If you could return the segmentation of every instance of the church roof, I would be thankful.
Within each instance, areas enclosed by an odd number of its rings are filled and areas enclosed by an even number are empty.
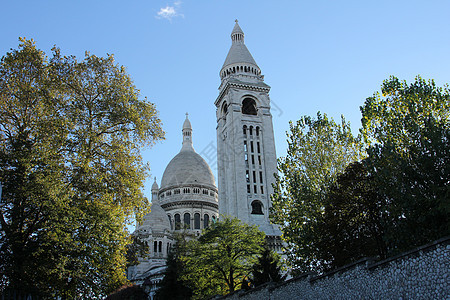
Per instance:
[[[255,61],[244,43],[244,34],[236,19],[236,23],[231,34],[232,41],[232,45],[230,49],[223,65],[222,69],[227,66],[236,63],[246,63],[254,65],[258,67]]]
[[[186,185],[202,185],[210,187],[215,187],[215,181],[211,169],[204,159],[198,154],[197,154],[192,146],[192,142],[191,135],[185,135],[186,131],[191,131],[191,125],[187,117],[183,125],[183,146],[180,152],[170,161],[165,170],[161,182],[161,190],[174,187]]]

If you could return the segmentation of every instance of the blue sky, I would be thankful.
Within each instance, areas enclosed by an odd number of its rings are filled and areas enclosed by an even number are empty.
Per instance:
[[[438,85],[450,82],[450,1],[244,1],[240,0],[130,1],[7,1],[3,0],[0,22],[0,52],[2,56],[12,48],[17,48],[19,37],[33,38],[39,48],[49,54],[53,45],[60,47],[63,54],[71,54],[82,58],[86,50],[100,57],[112,52],[118,63],[125,66],[141,93],[157,106],[166,132],[166,140],[144,151],[144,160],[150,163],[152,176],[156,176],[159,183],[166,166],[181,147],[181,129],[185,113],[189,112],[193,130],[194,146],[199,153],[216,143],[216,122],[214,101],[218,94],[219,72],[231,45],[230,35],[236,18],[245,34],[245,43],[265,76],[265,82],[271,86],[271,99],[276,110],[272,111],[278,157],[286,154],[286,132],[289,120],[297,120],[304,115],[315,115],[319,110],[338,120],[343,113],[356,133],[360,125],[359,106],[380,87],[382,81],[392,75],[411,82],[416,75],[435,79]],[[148,179],[144,193],[150,198],[150,190],[153,179]],[[214,158],[205,157],[216,175]]]

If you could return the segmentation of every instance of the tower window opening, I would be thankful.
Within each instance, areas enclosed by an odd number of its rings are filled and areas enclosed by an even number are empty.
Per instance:
[[[261,163],[261,157],[262,156],[258,155],[258,163],[261,167],[262,164]]]
[[[260,186],[261,194],[264,194],[263,186]]]
[[[250,98],[245,98],[242,103],[242,113],[244,114],[253,115],[257,115],[256,104],[255,100],[254,100]]]
[[[188,194],[186,193],[190,193],[190,188],[184,188],[183,191],[183,193]]]
[[[258,186],[254,185],[254,194],[257,194],[257,187]]]
[[[254,155],[251,156],[252,165],[255,165],[255,162]]]
[[[247,188],[247,193],[250,193],[251,192],[250,187],[250,186],[248,183]]]
[[[252,210],[251,214],[262,215],[263,215],[262,207],[262,203],[258,200],[254,200],[251,204],[252,208]]]
[[[260,181],[260,183],[263,183],[263,178],[261,170],[259,173]]]
[[[249,174],[249,170],[246,170],[246,182],[249,183],[250,181]]]
[[[246,152],[245,154],[245,158],[244,156],[245,160],[246,167],[248,167],[248,156]]]
[[[200,215],[199,213],[195,213],[194,216],[194,229],[200,229]]]
[[[247,133],[247,127],[245,124],[243,127],[243,134],[246,135]]]
[[[181,219],[180,214],[177,213],[177,215],[176,213],[174,217],[175,221],[175,229],[181,229]]]
[[[250,141],[250,147],[252,154],[254,151],[254,146],[253,141]]]
[[[157,253],[157,241],[154,241],[154,253]]]
[[[248,151],[247,146],[247,141],[244,141],[244,151],[247,152]]]
[[[184,216],[184,222],[185,228],[189,229],[190,227],[190,218],[191,218],[189,213],[185,213]]]
[[[249,133],[251,136],[253,133],[253,126],[250,126]]]
[[[256,127],[256,136],[260,136],[259,135],[260,130],[259,127]]]
[[[253,182],[256,183],[256,173],[257,172],[253,171]]]
[[[180,189],[175,189],[174,192],[174,194],[180,194]]]
[[[198,188],[194,188],[193,191],[193,193],[198,194],[200,193],[200,189]]]
[[[205,195],[208,195],[208,190],[204,189],[203,189],[202,193]]]
[[[257,142],[257,152],[260,153],[260,144],[261,143]]]
[[[204,215],[203,224],[204,222],[203,226],[204,228],[208,228],[209,226],[209,215],[206,214]]]
[[[162,250],[162,241],[159,241],[158,248],[158,252],[160,252],[161,254]]]

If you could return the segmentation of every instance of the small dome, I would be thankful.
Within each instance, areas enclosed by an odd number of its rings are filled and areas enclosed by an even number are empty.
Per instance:
[[[215,188],[215,184],[214,177],[210,168],[204,159],[193,150],[191,151],[182,151],[173,158],[165,169],[161,182],[161,189],[162,189],[184,185],[191,184],[203,185]]]
[[[157,232],[161,233],[165,231],[166,230],[170,230],[170,223],[167,215],[163,208],[159,205],[158,201],[155,201],[151,206],[151,212],[144,216],[142,225],[139,227],[147,227],[151,228],[152,232]]]

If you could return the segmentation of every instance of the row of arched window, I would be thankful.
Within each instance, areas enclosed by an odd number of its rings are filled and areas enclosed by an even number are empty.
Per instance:
[[[196,229],[200,230],[201,229],[208,228],[210,224],[210,218],[208,214],[204,214],[203,219],[202,221],[200,213],[194,213],[193,220],[193,224],[191,224],[191,214],[189,213],[184,213],[183,218],[183,223],[181,220],[181,216],[178,212],[174,216],[174,222],[173,224],[171,215],[168,215],[169,220],[171,227],[171,229],[175,228],[175,230],[182,229]],[[216,216],[212,215],[212,222],[214,223],[216,220]],[[201,224],[203,220],[203,227],[201,227]]]
[[[161,241],[153,241],[153,247],[149,247],[151,248],[148,250],[152,250],[154,255],[156,256],[160,256],[163,255],[163,242]],[[166,254],[170,252],[169,251],[172,246],[173,245],[169,242],[167,242],[166,245]]]
[[[243,127],[243,135],[245,135],[249,134],[249,136],[253,136],[253,132],[255,132],[255,134],[258,138],[259,136],[261,131],[259,126],[257,126],[254,128],[253,126],[249,126],[245,125]]]
[[[182,193],[184,194],[188,194],[192,193],[195,194],[199,194],[208,195],[212,197],[215,197],[216,195],[215,191],[207,189],[201,189],[196,187],[192,188],[186,187],[182,189],[178,188],[170,190],[169,190],[160,194],[160,197],[163,198],[166,196],[171,196],[172,194],[177,195]]]
[[[244,66],[240,65],[242,66],[237,66],[231,67],[225,70],[221,73],[221,78],[223,79],[224,77],[229,75],[232,74],[245,72],[246,73],[250,73],[256,75],[260,75],[261,73],[261,71],[259,69],[248,66]]]

